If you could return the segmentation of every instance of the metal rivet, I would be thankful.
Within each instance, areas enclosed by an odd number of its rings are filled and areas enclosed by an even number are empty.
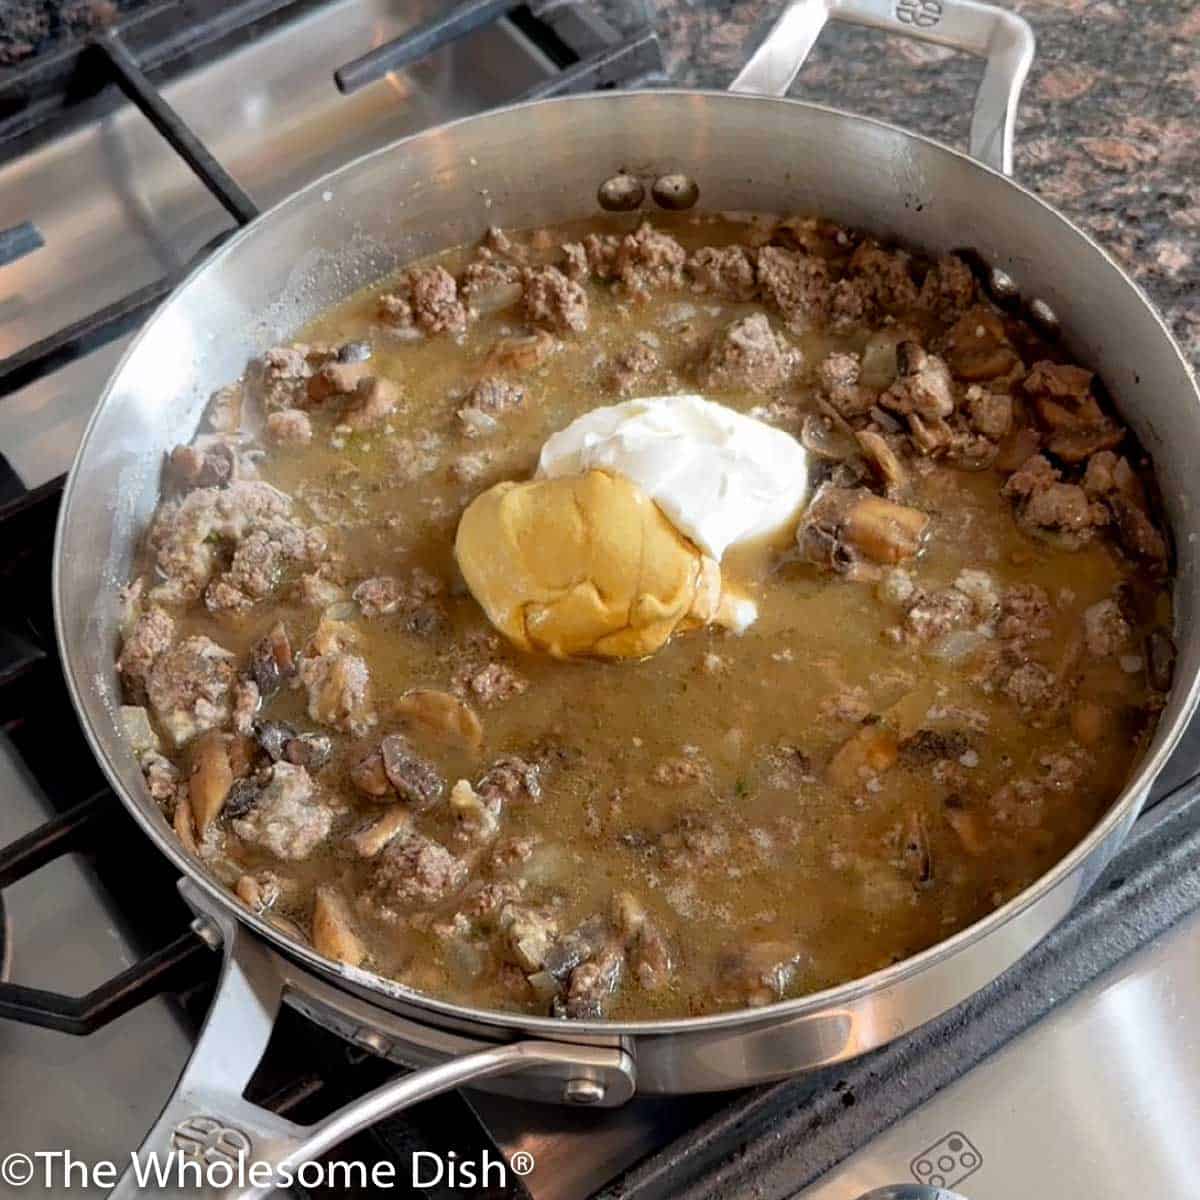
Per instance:
[[[386,1058],[391,1048],[391,1042],[377,1031],[366,1029],[360,1029],[355,1036],[356,1043],[365,1049],[380,1057]]]
[[[1000,268],[993,268],[988,274],[987,287],[990,294],[996,301],[1009,301],[1015,299],[1019,294],[1019,289],[1014,279]]]
[[[676,211],[681,211],[693,207],[699,199],[699,186],[690,176],[680,173],[663,175],[653,183],[652,196],[656,204],[665,209]]]
[[[1061,331],[1060,322],[1055,313],[1045,301],[1039,299],[1035,299],[1030,302],[1028,309],[1028,316],[1031,322],[1046,336],[1057,337]]]
[[[206,916],[198,916],[191,922],[191,929],[204,943],[214,950],[220,950],[223,944],[223,936],[221,930],[214,920]]]
[[[568,1081],[564,1087],[563,1098],[565,1102],[582,1106],[588,1106],[600,1103],[604,1098],[606,1089],[603,1084],[595,1080],[583,1078],[576,1078]]]
[[[597,199],[601,209],[612,212],[623,212],[635,210],[642,204],[645,196],[645,189],[643,184],[633,176],[622,173],[603,181],[598,190]]]

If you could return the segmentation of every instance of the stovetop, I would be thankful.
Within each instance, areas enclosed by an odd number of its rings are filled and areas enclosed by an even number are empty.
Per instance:
[[[93,403],[130,334],[172,281],[235,226],[236,191],[206,188],[139,110],[92,86],[81,104],[64,104],[56,79],[87,77],[87,44],[67,36],[0,77],[0,225],[32,221],[16,239],[40,246],[0,269],[0,849],[23,837],[16,853],[0,850],[0,978],[55,994],[17,997],[26,1009],[57,1004],[88,1037],[0,1019],[0,1151],[69,1148],[87,1160],[122,1159],[153,1121],[189,1053],[210,995],[217,960],[188,935],[189,913],[174,891],[172,874],[103,783],[77,728],[58,675],[49,612],[49,549],[59,487]],[[1198,1169],[1200,1032],[1189,1021],[1200,993],[1194,908],[1200,898],[1200,725],[1170,761],[1130,844],[1086,903],[1025,962],[959,1010],[861,1061],[766,1088],[721,1096],[641,1100],[602,1114],[523,1104],[481,1093],[447,1095],[384,1123],[339,1152],[342,1159],[402,1158],[420,1146],[477,1158],[482,1148],[532,1152],[538,1169],[494,1194],[565,1200],[600,1193],[629,1200],[661,1196],[812,1196],[814,1200],[851,1200],[880,1183],[954,1184],[973,1200],[1037,1196],[1189,1195]],[[636,3],[621,21],[567,3],[547,26],[524,8],[347,96],[332,85],[334,71],[443,9],[431,0],[402,5],[381,0],[214,0],[186,27],[171,26],[164,6],[138,5],[134,25],[116,24],[135,69],[162,66],[161,94],[260,210],[322,172],[401,135],[541,89],[654,79],[657,64]],[[395,1070],[286,1011],[253,1088],[256,1098],[299,1119],[327,1112]],[[1111,1129],[1154,1128],[1133,1155],[1109,1151]],[[26,71],[27,92],[13,91],[13,71]],[[59,993],[92,1001],[64,1006]]]

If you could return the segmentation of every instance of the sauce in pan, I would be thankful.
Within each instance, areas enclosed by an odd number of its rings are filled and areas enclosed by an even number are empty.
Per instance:
[[[964,262],[923,260],[822,220],[708,216],[658,217],[653,228],[614,217],[505,236],[437,256],[331,311],[214,397],[205,430],[167,464],[163,501],[130,589],[122,668],[128,723],[152,791],[186,844],[249,905],[332,955],[462,1003],[571,1017],[656,1018],[768,1003],[857,977],[939,942],[1021,891],[1074,846],[1118,795],[1157,720],[1171,672],[1168,544],[1156,513],[1149,465],[1093,377],[987,301]],[[792,434],[808,452],[808,501],[785,526],[726,551],[719,574],[758,615],[740,634],[717,619],[686,622],[644,658],[557,657],[516,647],[492,625],[455,560],[455,533],[466,506],[498,482],[529,480],[546,439],[598,405],[691,392]],[[477,552],[490,568],[507,570],[500,541]],[[536,551],[554,565],[560,544],[548,539]],[[701,552],[672,528],[687,556]]]

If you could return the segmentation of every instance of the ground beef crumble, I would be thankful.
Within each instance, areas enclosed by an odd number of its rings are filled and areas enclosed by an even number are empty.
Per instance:
[[[401,276],[394,291],[381,295],[379,301],[379,316],[386,323],[402,328],[415,328],[428,335],[461,332],[467,325],[467,310],[459,296],[456,280],[440,265],[413,267]]]
[[[765,315],[756,313],[732,323],[717,335],[710,348],[704,370],[705,381],[708,386],[724,390],[741,390],[763,393],[779,390],[794,377],[801,363],[801,351],[789,345],[782,335],[775,333]]]
[[[758,284],[755,263],[749,251],[739,246],[717,247],[703,247],[688,258],[686,267],[693,291],[712,295],[724,300],[745,302],[754,298],[758,290]]]
[[[1098,529],[1109,523],[1110,515],[1104,505],[1090,499],[1081,485],[1062,482],[1062,472],[1055,468],[1045,456],[1038,454],[1026,461],[1005,483],[1002,494],[1015,500],[1018,523],[1030,531],[1054,535],[1067,547],[1080,545],[1092,539]]]
[[[589,304],[587,295],[582,285],[570,279],[556,267],[547,266],[524,271],[523,309],[526,320],[531,324],[558,333],[582,333],[588,328]]]
[[[236,675],[235,656],[207,636],[190,636],[156,656],[145,683],[149,705],[159,725],[176,746],[182,745],[204,731],[221,727],[231,718],[231,691]]]

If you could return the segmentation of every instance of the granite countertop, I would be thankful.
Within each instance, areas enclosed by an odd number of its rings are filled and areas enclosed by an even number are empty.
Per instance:
[[[1200,365],[1200,4],[1193,0],[1007,0],[1034,28],[1039,46],[1022,98],[1016,138],[1015,176],[1091,233],[1138,279],[1167,318],[1196,368]],[[828,26],[790,94],[891,121],[956,145],[965,145],[973,96],[982,72],[979,61],[939,48],[839,25]],[[751,35],[783,8],[778,0],[652,0],[671,76],[681,84],[724,87],[741,64]]]

